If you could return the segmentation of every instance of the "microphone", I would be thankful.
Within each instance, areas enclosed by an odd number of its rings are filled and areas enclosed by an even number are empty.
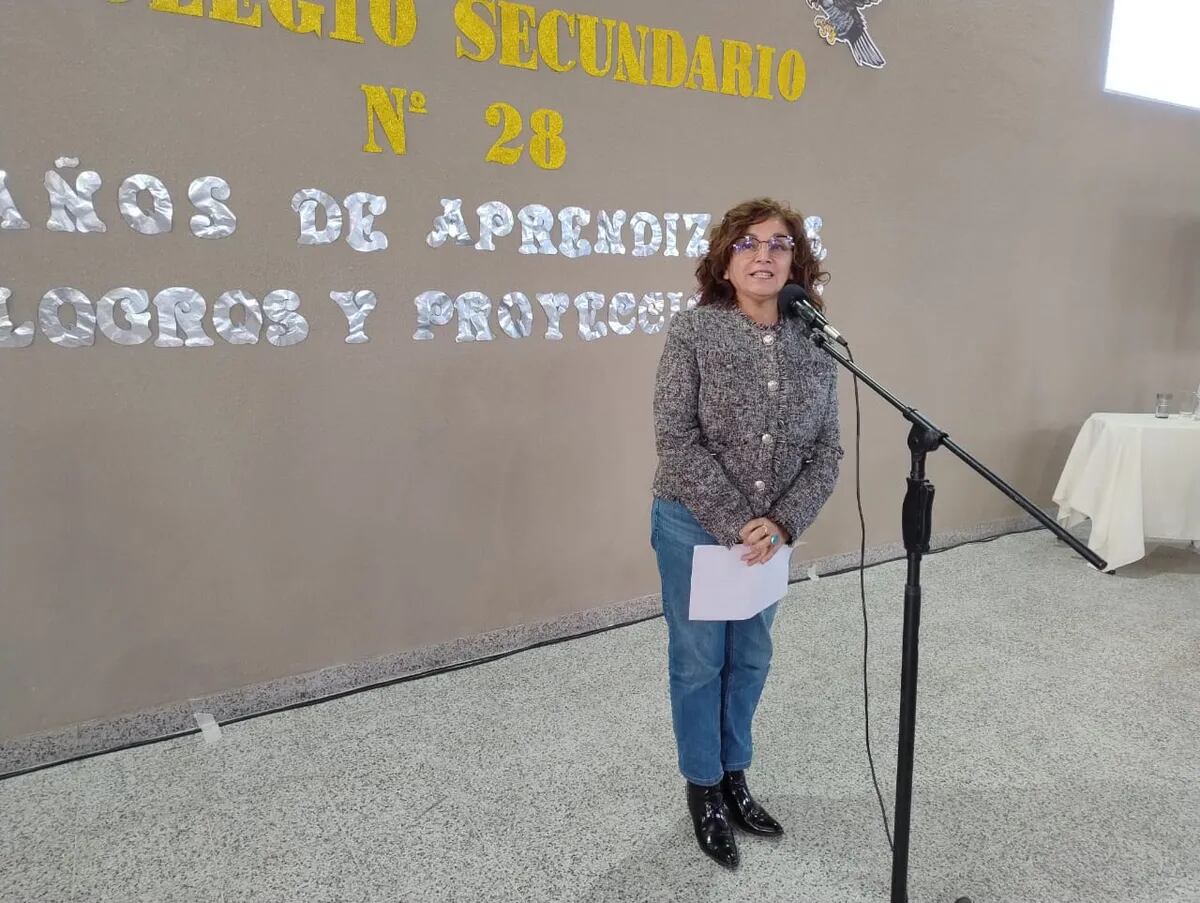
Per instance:
[[[779,296],[779,305],[785,315],[802,319],[810,330],[818,330],[825,336],[848,348],[848,342],[828,321],[825,317],[812,303],[809,295],[802,285],[795,283],[788,283],[783,288]]]

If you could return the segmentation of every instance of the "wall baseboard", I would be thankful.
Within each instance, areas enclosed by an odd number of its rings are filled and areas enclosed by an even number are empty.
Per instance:
[[[535,647],[638,622],[661,614],[660,597],[654,594],[545,621],[500,629],[449,642],[283,678],[113,718],[100,719],[14,739],[0,740],[0,779],[67,762],[199,732],[194,713],[209,713],[223,725],[439,672],[467,666]],[[936,551],[1038,527],[1037,521],[1027,514],[932,536],[931,549]],[[818,559],[792,561],[791,581],[802,580],[814,565],[818,574],[830,574],[858,567],[858,551]],[[905,557],[903,545],[899,542],[867,549],[866,560],[868,566]]]

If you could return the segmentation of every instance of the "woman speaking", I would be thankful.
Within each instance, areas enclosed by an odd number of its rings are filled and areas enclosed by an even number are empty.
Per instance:
[[[734,869],[740,861],[731,821],[753,835],[780,836],[784,829],[753,799],[744,776],[752,759],[751,723],[767,676],[772,650],[770,632],[777,604],[744,621],[691,621],[689,605],[693,548],[698,545],[746,545],[745,566],[762,565],[803,533],[829,498],[837,478],[840,457],[835,363],[811,344],[800,321],[781,317],[778,298],[785,284],[793,281],[806,289],[814,305],[821,305],[815,288],[826,280],[806,240],[802,218],[786,205],[766,198],[745,202],[727,212],[711,236],[709,251],[697,268],[699,304],[671,319],[656,377],[654,412],[658,464],[653,486],[651,538],[661,578],[664,615],[668,629],[668,668],[672,717],[680,770],[687,783],[687,802],[701,850],[721,864]]]

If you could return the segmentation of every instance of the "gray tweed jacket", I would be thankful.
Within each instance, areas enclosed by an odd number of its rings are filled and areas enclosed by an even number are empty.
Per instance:
[[[654,411],[658,465],[652,489],[654,496],[684,504],[704,529],[727,547],[738,543],[740,529],[754,517],[767,516],[785,528],[794,542],[812,522],[834,489],[841,457],[835,362],[810,343],[797,319],[768,328],[755,323],[738,310],[706,306],[680,312],[671,319],[657,372]]]

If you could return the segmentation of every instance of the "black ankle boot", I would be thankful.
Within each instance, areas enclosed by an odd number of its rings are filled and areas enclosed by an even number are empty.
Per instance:
[[[721,786],[728,809],[734,821],[747,832],[762,836],[781,836],[784,832],[780,824],[773,818],[753,799],[747,786],[744,770],[725,773]]]
[[[737,868],[740,860],[732,827],[729,821],[721,786],[706,787],[687,782],[687,804],[692,817],[696,837],[702,851],[721,865],[731,869]]]

